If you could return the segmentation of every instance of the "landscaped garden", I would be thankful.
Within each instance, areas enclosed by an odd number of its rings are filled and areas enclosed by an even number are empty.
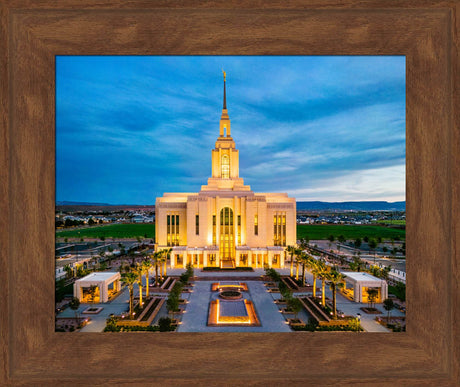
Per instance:
[[[297,261],[298,266],[303,265],[302,272],[302,281],[294,277],[283,277],[276,270],[267,268],[266,275],[272,282],[266,284],[270,289],[276,286],[276,291],[280,292],[281,298],[274,301],[279,307],[281,312],[286,315],[294,314],[294,318],[286,318],[291,328],[296,331],[362,331],[358,318],[343,315],[337,313],[336,304],[336,292],[343,280],[343,276],[328,266],[319,266],[313,258],[309,259],[305,254],[298,253],[305,258],[303,262],[300,258]],[[325,286],[322,286],[321,298],[316,298],[316,285],[313,289],[313,296],[297,298],[293,294],[293,290],[299,291],[299,286],[305,288],[305,270],[308,266],[313,275],[323,280],[323,284],[329,286],[333,293],[332,305],[326,302],[325,291]],[[310,316],[307,323],[298,318],[298,313],[304,308]]]
[[[193,276],[193,269],[189,264],[186,271],[178,278],[164,277],[162,272],[160,278],[158,275],[158,267],[163,263],[171,249],[164,249],[153,254],[151,258],[147,257],[139,264],[132,266],[126,266],[121,269],[122,273],[122,279],[128,288],[129,294],[129,310],[127,314],[123,314],[119,316],[111,316],[106,323],[105,332],[146,331],[175,331],[180,321],[175,317],[183,312],[180,305],[185,305],[185,300],[181,299],[182,292],[185,291],[185,287],[190,285],[189,281]],[[155,281],[153,285],[169,293],[167,298],[151,296],[149,294],[149,270],[155,266]],[[163,316],[158,319],[158,325],[152,325],[153,320],[159,313],[163,304],[166,304],[166,308],[171,316]],[[134,300],[134,286],[136,283],[139,288],[139,298]],[[142,280],[143,275],[146,277],[145,296],[143,291]],[[165,287],[161,286],[168,284],[173,286]]]

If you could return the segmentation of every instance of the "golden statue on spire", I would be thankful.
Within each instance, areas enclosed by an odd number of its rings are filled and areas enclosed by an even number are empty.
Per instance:
[[[224,82],[226,79],[226,72],[222,69],[223,74],[224,78]]]

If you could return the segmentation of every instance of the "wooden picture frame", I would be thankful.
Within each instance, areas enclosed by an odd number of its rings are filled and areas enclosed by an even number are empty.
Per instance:
[[[432,385],[453,386],[459,384],[459,323],[460,319],[458,254],[459,226],[459,52],[459,3],[453,0],[439,1],[279,1],[269,0],[263,2],[233,1],[209,4],[198,0],[184,2],[184,6],[166,1],[92,1],[86,0],[44,1],[9,0],[1,4],[0,161],[0,345],[0,385],[160,384],[199,385],[330,385],[335,383],[369,385]],[[407,317],[407,333],[391,334],[341,332],[315,333],[306,332],[249,334],[242,333],[76,334],[54,332],[54,299],[55,101],[54,55],[129,55],[405,55],[407,66]]]

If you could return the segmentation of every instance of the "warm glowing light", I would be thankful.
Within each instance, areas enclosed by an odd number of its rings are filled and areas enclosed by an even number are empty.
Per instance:
[[[260,325],[259,321],[256,316],[254,308],[253,303],[247,300],[244,300],[244,304],[247,315],[239,316],[225,316],[221,315],[221,311],[222,311],[219,300],[215,300],[210,302],[210,311],[208,321],[208,325],[241,325],[256,326]]]

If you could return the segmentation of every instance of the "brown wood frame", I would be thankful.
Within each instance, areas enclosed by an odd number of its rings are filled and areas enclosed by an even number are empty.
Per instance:
[[[0,231],[0,385],[68,385],[116,383],[123,384],[298,385],[426,385],[459,386],[459,325],[460,317],[458,269],[459,211],[459,59],[458,55],[459,3],[453,0],[394,0],[229,1],[212,3],[196,0],[174,5],[168,1],[4,0],[1,5],[0,62]],[[67,334],[54,332],[54,193],[55,186],[54,86],[54,55],[167,54],[305,55],[407,55],[407,232],[408,330],[402,334],[345,333],[206,334]]]

